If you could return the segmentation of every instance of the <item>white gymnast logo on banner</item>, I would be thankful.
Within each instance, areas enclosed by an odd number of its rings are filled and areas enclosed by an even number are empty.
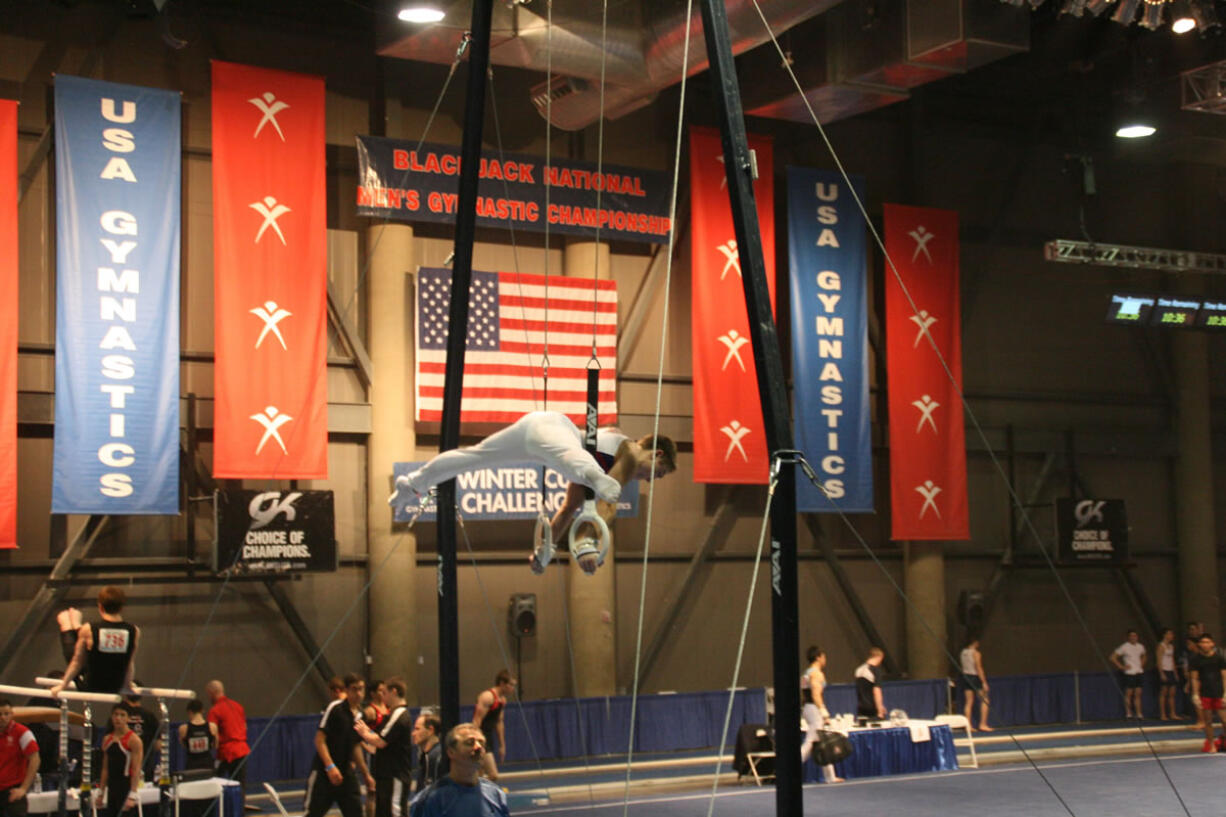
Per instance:
[[[292,209],[280,203],[272,196],[266,196],[262,201],[247,205],[262,215],[264,219],[256,235],[253,243],[258,243],[266,230],[271,226],[285,246],[285,238],[277,222],[280,217]]]
[[[745,365],[740,353],[741,348],[750,341],[738,333],[735,329],[731,329],[726,335],[720,336],[716,339],[726,346],[728,350],[720,370],[725,370],[730,361],[735,359],[742,371],[746,371]]]
[[[284,143],[285,137],[276,118],[277,114],[290,107],[287,103],[277,100],[273,92],[266,92],[260,97],[252,98],[247,101],[261,111],[263,115],[252,137],[256,139],[266,124],[271,124]]]
[[[934,484],[933,480],[926,480],[923,484],[914,488],[924,499],[918,518],[922,519],[930,507],[939,520],[941,517],[935,499],[938,494],[942,492],[942,488]]]
[[[915,262],[921,253],[926,257],[929,263],[934,263],[928,248],[928,244],[936,234],[927,231],[923,225],[919,225],[916,229],[909,232],[908,235],[914,239],[916,243],[916,247],[911,260]]]
[[[930,395],[924,394],[921,399],[912,401],[911,405],[917,408],[920,412],[920,417],[916,427],[916,433],[918,433],[926,422],[930,425],[934,433],[940,434],[933,417],[933,413],[941,404],[931,398]]]
[[[268,333],[273,332],[283,349],[287,350],[287,346],[278,325],[283,319],[292,315],[290,311],[280,307],[275,301],[266,301],[262,306],[247,310],[264,321],[264,326],[255,344],[256,349],[260,348],[262,342]]]
[[[916,324],[918,328],[917,334],[913,343],[913,348],[917,348],[921,339],[928,331],[931,325],[937,322],[937,318],[931,315],[925,310],[920,310],[919,314],[910,316],[909,320]]]
[[[252,530],[264,527],[274,521],[278,515],[284,514],[288,522],[296,519],[296,509],[293,503],[302,496],[302,492],[290,492],[282,500],[280,491],[275,491],[257,494],[249,503],[248,509]]]
[[[745,436],[751,433],[750,429],[743,426],[736,420],[732,420],[729,424],[719,429],[729,438],[730,442],[725,455],[725,461],[728,461],[733,451],[737,450],[746,462],[748,462],[748,456],[741,442]]]
[[[725,277],[731,269],[736,272],[738,277],[742,277],[739,256],[737,252],[737,245],[735,240],[730,240],[724,244],[719,245],[715,248],[725,257],[725,263],[720,276],[721,282]]]
[[[260,454],[264,446],[269,439],[274,439],[285,454],[288,454],[286,446],[279,432],[280,428],[293,419],[290,415],[282,413],[274,406],[267,406],[263,412],[251,415],[250,418],[264,427],[265,431],[260,440],[255,453]]]

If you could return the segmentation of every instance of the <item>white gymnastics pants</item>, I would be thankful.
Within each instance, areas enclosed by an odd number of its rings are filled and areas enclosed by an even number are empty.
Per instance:
[[[559,472],[565,479],[593,488],[600,499],[616,503],[621,491],[621,483],[606,474],[595,458],[583,448],[581,432],[569,418],[559,412],[537,411],[528,413],[507,427],[491,435],[476,445],[442,452],[408,476],[410,487],[419,494],[425,494],[429,489],[462,473],[488,467],[521,462],[526,460],[545,465]]]
[[[802,764],[808,761],[817,738],[817,733],[820,728],[825,725],[825,721],[816,705],[812,703],[803,704],[802,716],[806,724],[806,734],[802,745],[801,756]],[[828,783],[833,781],[836,776],[833,764],[827,764],[822,766],[824,781]]]

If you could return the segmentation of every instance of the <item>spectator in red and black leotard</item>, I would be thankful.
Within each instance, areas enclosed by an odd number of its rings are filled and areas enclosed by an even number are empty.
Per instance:
[[[473,724],[482,730],[487,748],[482,759],[482,772],[489,780],[498,780],[498,769],[494,757],[496,749],[499,762],[505,762],[506,750],[503,714],[509,697],[513,692],[517,683],[508,670],[504,669],[497,674],[494,686],[484,691],[478,696],[474,712]]]
[[[103,763],[97,791],[98,817],[118,817],[122,814],[136,809],[139,795],[143,754],[143,745],[139,736],[129,728],[129,711],[125,704],[119,703],[113,708],[111,716],[112,732],[104,736],[102,744]]]

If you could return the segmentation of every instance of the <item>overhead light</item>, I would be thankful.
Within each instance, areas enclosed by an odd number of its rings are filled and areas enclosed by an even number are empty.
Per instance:
[[[1085,11],[1089,14],[1095,17],[1099,16],[1110,4],[1113,0],[1088,0],[1085,4]]]
[[[1222,26],[1221,22],[1215,9],[1213,0],[1195,0],[1191,4],[1191,14],[1202,34]]]
[[[402,8],[398,13],[398,19],[405,22],[422,24],[439,22],[446,16],[444,11],[432,5],[426,4],[415,4]]]
[[[1163,12],[1167,0],[1144,0],[1144,5],[1140,25],[1151,30],[1156,30],[1162,26]]]
[[[1138,8],[1141,4],[1141,0],[1120,0],[1110,19],[1121,25],[1127,26],[1133,22]]]
[[[1059,13],[1062,15],[1070,15],[1078,18],[1082,16],[1085,10],[1086,4],[1086,0],[1065,0]]]
[[[1139,122],[1131,122],[1133,123],[1123,125],[1118,128],[1115,135],[1119,138],[1131,139],[1147,137],[1156,133],[1156,128],[1152,125]]]

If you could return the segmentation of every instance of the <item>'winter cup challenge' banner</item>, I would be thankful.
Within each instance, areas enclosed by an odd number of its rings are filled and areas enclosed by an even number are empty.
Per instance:
[[[669,177],[665,172],[605,164],[598,169],[596,162],[553,159],[547,168],[543,157],[525,154],[490,152],[482,154],[477,204],[477,225],[544,232],[547,223],[551,232],[594,237],[598,228],[603,239],[666,243],[670,225],[668,214]],[[357,136],[359,179],[356,193],[358,215],[412,221],[455,222],[460,164],[459,147],[369,136]]]
[[[531,461],[460,473],[456,478],[456,505],[466,519],[479,520],[536,519],[542,511],[542,466]],[[568,481],[559,472],[546,468],[544,472],[544,513],[551,517],[564,502]],[[624,485],[617,504],[617,517],[636,517],[639,512],[639,481],[631,480]],[[394,507],[394,522],[410,522],[417,507],[417,499],[409,499],[408,492],[401,492]],[[393,464],[393,478],[410,473],[420,467],[424,462],[398,462]],[[426,509],[419,519],[425,522],[436,521],[436,499],[431,495],[426,501]]]
[[[52,513],[171,514],[178,513],[179,417],[180,94],[174,92],[60,75],[55,78],[55,129],[57,229],[57,303],[55,413]]]
[[[788,167],[789,248],[791,293],[795,439],[797,448],[804,452],[824,486],[824,492],[807,479],[797,479],[797,509],[806,512],[872,512],[873,496],[868,365],[865,228],[850,190],[839,174],[805,168]],[[857,193],[863,197],[862,177],[851,177]]]

